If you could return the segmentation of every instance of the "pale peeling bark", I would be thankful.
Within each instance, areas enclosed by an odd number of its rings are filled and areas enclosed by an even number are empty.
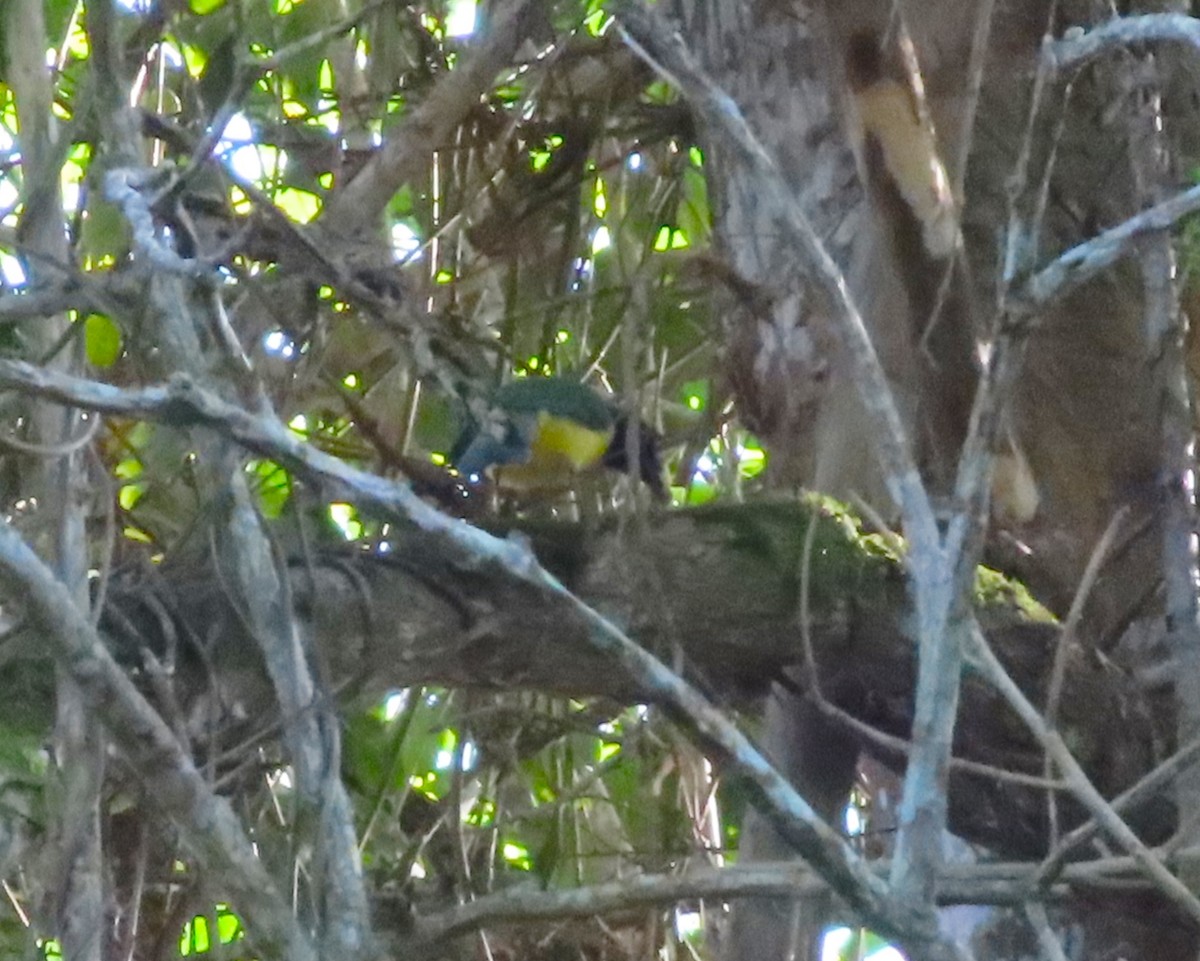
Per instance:
[[[732,270],[755,294],[729,297],[726,368],[742,416],[771,446],[776,477],[835,489],[850,478],[861,493],[878,503],[887,502],[880,484],[863,484],[876,473],[867,441],[865,414],[838,358],[824,317],[814,314],[812,301],[791,269],[792,253],[781,244],[775,225],[776,213],[757,192],[753,180],[725,161],[718,146],[705,144],[717,245]],[[752,129],[775,160],[835,258],[847,265],[852,259],[856,239],[863,251],[864,225],[870,225],[849,146],[842,138],[834,101],[828,27],[819,11],[802,4],[787,8],[716,2],[696,5],[685,19],[685,38],[715,82],[737,102]],[[768,753],[830,820],[834,820],[852,780],[856,752],[782,689],[768,708],[765,744]],[[813,948],[827,904],[817,899],[801,917],[791,901],[751,901],[738,906],[722,954],[727,957],[787,957],[799,948],[805,955]],[[744,856],[755,861],[795,856],[767,826],[752,814],[743,830]],[[874,236],[861,261],[883,250],[882,236]],[[804,750],[803,743],[829,745],[830,752]],[[827,737],[805,738],[804,733],[822,731]],[[894,350],[884,363],[896,367]]]
[[[808,217],[842,267],[897,398],[911,425],[914,419],[918,371],[911,332],[915,325],[884,222],[866,204],[840,116],[847,109],[837,42],[820,9],[719,3],[703,5],[688,24],[687,38],[693,49],[704,52],[706,70],[742,109],[751,128],[795,190]],[[867,420],[845,357],[836,352],[828,323],[791,268],[796,254],[779,238],[774,211],[756,190],[752,178],[708,144],[716,236],[735,273],[759,293],[752,301],[744,297],[730,310],[726,367],[743,416],[770,444],[777,478],[843,494],[857,493],[890,514]],[[824,815],[835,822],[854,775],[854,750],[791,696],[779,691],[768,713],[767,742],[773,754],[809,797],[818,798]],[[811,903],[795,921],[791,905],[741,905],[726,950],[729,957],[781,957],[815,950],[823,909]],[[743,833],[749,857],[788,857],[789,851],[752,819]]]
[[[705,144],[718,251],[745,287],[731,289],[725,316],[728,345],[724,365],[744,420],[771,445],[775,475],[782,482],[822,480],[822,486],[846,495],[852,487],[878,505],[886,502],[866,437],[865,416],[834,350],[826,317],[820,315],[792,269],[792,256],[773,225],[777,212],[755,190],[753,180],[729,165],[717,145]],[[898,291],[898,281],[881,257],[883,238],[869,226],[849,147],[841,135],[836,103],[830,98],[828,34],[820,14],[804,5],[754,5],[719,2],[692,6],[685,18],[685,38],[715,82],[737,101],[753,131],[776,161],[832,255],[853,275],[873,275],[880,286],[859,306],[873,328],[886,328],[876,343],[885,367],[897,383],[906,380],[907,364],[903,348],[904,318],[878,323],[879,315],[890,309],[888,290]]]

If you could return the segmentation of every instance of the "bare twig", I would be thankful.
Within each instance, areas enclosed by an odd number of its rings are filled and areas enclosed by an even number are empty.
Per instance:
[[[24,440],[13,435],[0,434],[0,446],[34,456],[46,458],[58,458],[74,453],[89,444],[94,438],[100,426],[101,418],[94,417],[86,420],[83,431],[76,437],[52,443],[37,443]]]
[[[1045,720],[1012,679],[993,652],[976,623],[971,630],[969,659],[1009,704],[1059,768],[1073,795],[1088,810],[1110,837],[1128,851],[1155,886],[1190,917],[1200,922],[1200,901],[1162,862],[1138,837],[1093,785],[1058,733],[1049,727]]]
[[[100,492],[98,496],[102,499],[104,523],[100,557],[99,574],[92,599],[91,612],[91,622],[93,627],[98,627],[107,599],[113,568],[113,564],[117,541],[117,495],[114,482],[105,469],[94,447],[90,453],[90,469],[103,478],[100,482]]]
[[[1026,917],[1036,933],[1044,961],[1068,961],[1066,954],[1059,939],[1055,934],[1050,924],[1049,918],[1044,905],[1040,902],[1030,902],[1025,905]]]
[[[1057,725],[1057,716],[1070,653],[1075,641],[1075,634],[1088,598],[1103,565],[1107,559],[1117,532],[1129,511],[1127,507],[1123,507],[1113,515],[1091,554],[1082,577],[1076,589],[1069,611],[1058,638],[1047,691],[1045,713],[1047,723],[1053,730]],[[1057,798],[1051,793],[1047,798],[1052,843],[1057,840],[1059,828]],[[1048,756],[1045,760],[1046,773],[1048,777],[1054,772],[1051,760]]]
[[[1162,788],[1173,781],[1183,769],[1192,764],[1200,754],[1200,737],[1171,756],[1110,802],[1112,809],[1118,813],[1134,807],[1158,794]],[[1064,836],[1042,863],[1034,880],[1039,886],[1058,876],[1068,854],[1091,839],[1102,829],[1097,819],[1093,817]]]
[[[1008,189],[1008,227],[1005,241],[1003,267],[1001,273],[1001,304],[1006,300],[1017,277],[1024,274],[1032,265],[1034,248],[1031,235],[1041,226],[1036,221],[1028,224],[1022,205],[1029,189],[1035,135],[1047,87],[1053,72],[1043,57],[1035,75],[1029,111],[1018,155]],[[1043,39],[1043,47],[1053,42],[1051,34],[1052,23],[1048,18]],[[1058,4],[1052,4],[1051,13]]]
[[[122,285],[126,279],[117,280],[111,273],[101,278],[85,274],[46,283],[37,290],[28,290],[0,296],[0,325],[7,325],[49,316],[71,309],[102,311],[111,311],[114,289]]]
[[[992,27],[995,0],[984,0],[977,6],[967,74],[968,92],[958,131],[959,151],[951,174],[953,178],[953,195],[957,204],[962,205],[965,180],[971,148],[974,140],[974,124],[983,84]]]
[[[1058,792],[1067,790],[1069,786],[1064,781],[1000,768],[965,758],[951,757],[949,763],[952,770],[988,778],[999,783],[1010,783],[1047,791]],[[886,733],[864,722],[828,701],[818,700],[817,705],[822,712],[846,726],[861,738],[876,743],[887,750],[906,757],[911,754],[912,746],[910,741]]]
[[[1192,188],[1135,215],[1086,242],[1069,249],[1051,263],[1034,274],[1023,284],[1012,291],[1006,305],[1017,320],[1026,320],[1038,314],[1123,258],[1134,253],[1140,240],[1144,237],[1169,230],[1186,217],[1200,210],[1200,186]]]
[[[954,492],[969,523],[961,536],[974,542],[972,553],[979,550],[997,447],[1009,402],[1023,364],[1025,340],[1017,325],[1003,323],[996,332],[989,359],[982,372],[973,405],[970,426],[960,459]],[[1041,232],[1043,212],[1035,201],[1033,213],[1027,215],[1035,140],[1051,70],[1040,62],[1034,81],[1030,106],[1008,195],[1008,221],[997,306],[1002,318],[1010,313],[1011,290],[1015,279],[1031,269],[1037,254],[1037,238]],[[1056,140],[1043,171],[1039,196],[1048,189],[1057,146]],[[1048,32],[1056,4],[1051,4],[1046,27]],[[959,568],[959,576],[965,576],[966,568]]]
[[[820,689],[819,672],[811,636],[810,592],[811,561],[817,526],[821,518],[819,510],[814,510],[809,519],[803,543],[801,557],[799,607],[799,624],[807,689],[818,702],[825,702]]]
[[[1075,636],[1084,608],[1102,568],[1107,559],[1116,535],[1130,510],[1126,506],[1115,512],[1092,551],[1076,591],[1058,639],[1048,687],[1045,712],[1047,723],[1052,728],[1056,726],[1056,720],[1070,648],[1075,641]]]
[[[1042,49],[1042,60],[1051,70],[1058,71],[1077,68],[1106,52],[1131,45],[1158,42],[1179,42],[1200,51],[1200,21],[1188,15],[1164,13],[1116,18],[1090,30],[1071,33],[1062,39],[1045,44]]]

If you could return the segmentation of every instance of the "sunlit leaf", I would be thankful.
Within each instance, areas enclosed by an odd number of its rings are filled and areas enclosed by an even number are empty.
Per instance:
[[[89,195],[87,209],[84,215],[80,240],[80,249],[85,258],[94,262],[123,255],[128,248],[129,229],[127,221],[116,206],[103,199],[97,191]]]
[[[696,411],[702,411],[708,406],[711,383],[708,379],[685,382],[681,387],[681,393],[683,401],[689,410]]]
[[[524,845],[514,841],[505,841],[501,847],[501,858],[510,865],[526,871],[532,869],[532,862],[529,851]]]
[[[322,199],[314,193],[293,188],[283,188],[275,193],[275,199],[280,208],[294,221],[300,223],[308,223],[318,215],[322,206]]]
[[[681,196],[676,215],[678,219],[679,232],[686,238],[692,239],[706,237],[710,227],[710,219],[707,192],[707,180],[701,172],[693,167],[686,167],[683,171],[681,182]]]
[[[85,321],[85,345],[88,362],[94,366],[102,368],[111,366],[120,358],[122,351],[122,339],[120,329],[107,315],[94,313],[88,315]]]
[[[237,35],[231,31],[219,40],[209,51],[199,83],[199,91],[205,102],[213,111],[224,102],[236,75],[236,59],[239,41]]]
[[[141,498],[145,490],[144,485],[136,484],[128,484],[120,487],[118,491],[118,502],[123,510],[129,511],[133,509]]]
[[[284,468],[270,460],[251,461],[249,468],[257,479],[256,489],[259,500],[259,507],[265,517],[274,519],[280,517],[292,493],[291,477]]]

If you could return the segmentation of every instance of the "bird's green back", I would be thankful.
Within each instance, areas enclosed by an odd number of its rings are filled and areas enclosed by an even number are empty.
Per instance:
[[[604,397],[585,384],[564,378],[527,377],[514,380],[500,387],[494,395],[494,406],[515,415],[545,413],[557,418],[573,421],[593,431],[607,432],[612,429],[616,420],[616,410]]]

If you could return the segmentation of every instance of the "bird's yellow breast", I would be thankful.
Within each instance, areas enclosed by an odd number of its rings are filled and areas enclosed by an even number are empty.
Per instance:
[[[545,412],[538,412],[538,428],[531,444],[528,460],[520,464],[507,464],[497,469],[497,480],[502,487],[518,490],[535,490],[569,486],[575,474],[597,463],[607,450],[611,437],[611,431],[597,431],[570,419],[556,417]]]
[[[539,456],[566,459],[576,471],[593,465],[603,456],[611,440],[611,431],[597,431],[570,419],[560,418],[541,411],[538,416],[538,430],[532,445],[532,459],[536,460]]]

